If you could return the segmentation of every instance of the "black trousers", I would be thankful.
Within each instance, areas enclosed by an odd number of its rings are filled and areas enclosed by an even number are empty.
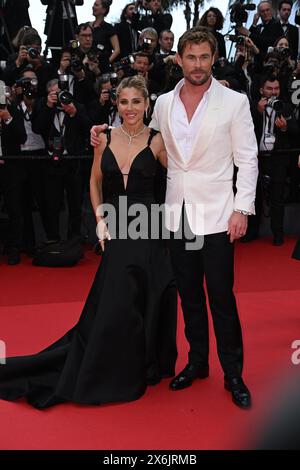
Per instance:
[[[260,173],[270,175],[270,209],[271,229],[273,233],[283,233],[284,229],[284,196],[287,171],[289,165],[290,159],[287,154],[275,154],[270,156],[262,157],[259,162]]]
[[[241,328],[236,305],[235,297],[233,292],[234,274],[234,245],[230,242],[227,233],[223,232],[204,236],[204,243],[202,249],[193,250],[187,249],[187,240],[185,236],[178,240],[172,235],[170,246],[172,262],[182,307],[185,323],[185,334],[190,346],[189,357],[189,363],[197,365],[208,365],[209,344],[208,323],[208,316],[204,286],[205,278],[207,291],[213,322],[217,345],[218,356],[225,375],[228,377],[241,376],[243,365],[243,346]]]
[[[9,222],[9,239],[7,245],[9,251],[15,249],[19,251],[23,249],[30,250],[35,246],[35,236],[32,217],[33,200],[37,204],[43,220],[44,216],[44,203],[41,182],[42,184],[41,176],[42,172],[41,161],[35,160],[22,159],[22,155],[40,155],[44,153],[44,149],[36,151],[28,152],[23,152],[19,160],[7,160],[3,166],[2,173],[2,181],[5,204],[7,211]]]
[[[52,161],[45,162],[44,170],[45,200],[46,211],[45,220],[45,227],[48,240],[60,240],[60,226],[59,228],[60,211],[64,197],[64,190],[66,190],[67,201],[69,214],[68,229],[68,237],[75,235],[80,235],[81,223],[82,182],[80,162],[78,160],[68,161],[67,157],[63,157],[60,161],[56,162]]]

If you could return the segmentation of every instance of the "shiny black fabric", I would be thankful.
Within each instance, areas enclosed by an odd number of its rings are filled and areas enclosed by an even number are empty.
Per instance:
[[[147,383],[156,383],[160,378],[174,375],[174,367],[177,354],[176,347],[176,316],[177,300],[176,289],[168,253],[160,240],[142,239],[133,240],[116,238],[106,243],[106,248],[82,313],[77,324],[55,343],[39,353],[31,356],[8,358],[6,365],[0,365],[0,398],[11,401],[24,396],[30,404],[40,409],[59,403],[68,401],[87,404],[96,404],[134,400],[140,397],[145,391]],[[139,202],[151,206],[154,201],[153,192],[156,162],[149,145],[134,159],[128,178],[126,190],[116,158],[107,145],[102,158],[103,185],[106,200],[119,209],[118,200],[120,195],[127,196],[128,205]]]

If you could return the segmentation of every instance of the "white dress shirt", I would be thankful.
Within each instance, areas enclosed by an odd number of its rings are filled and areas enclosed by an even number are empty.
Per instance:
[[[209,94],[211,90],[211,85],[204,94],[196,109],[190,122],[189,122],[185,107],[180,97],[180,91],[184,84],[184,78],[177,85],[174,90],[174,100],[171,115],[171,127],[176,141],[179,146],[182,155],[186,163],[190,159],[195,138],[198,133],[200,125],[207,107]]]
[[[21,150],[24,151],[32,151],[41,150],[45,148],[45,144],[43,139],[41,135],[37,134],[32,131],[32,124],[30,119],[30,115],[24,102],[23,100],[21,103],[22,110],[25,117],[26,115],[26,119],[24,119],[24,124],[27,137],[27,139],[25,143],[21,145]]]

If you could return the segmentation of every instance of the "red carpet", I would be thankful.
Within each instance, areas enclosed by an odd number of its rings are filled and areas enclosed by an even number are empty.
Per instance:
[[[221,369],[216,354],[214,338],[211,342],[210,379],[195,382],[191,388],[178,392],[169,392],[167,379],[155,387],[149,387],[143,398],[135,402],[97,407],[87,407],[70,404],[62,405],[41,412],[31,408],[25,402],[17,403],[0,402],[1,427],[0,432],[0,449],[228,449],[247,447],[256,435],[259,424],[264,421],[268,402],[283,380],[283,371],[298,367],[291,364],[292,342],[300,337],[300,262],[289,258],[296,240],[288,239],[283,247],[273,247],[268,238],[259,241],[237,246],[236,257],[236,292],[244,336],[245,350],[245,364],[244,377],[253,395],[253,408],[249,411],[240,410],[232,404],[230,394],[223,389]],[[5,341],[8,356],[37,352],[59,337],[74,324],[79,315],[99,261],[91,252],[87,252],[79,267],[68,269],[52,269],[31,267],[30,260],[24,257],[20,266],[8,267],[1,258],[0,275],[0,340]],[[187,349],[183,332],[183,323],[180,311],[178,339],[179,349],[178,371],[185,365]]]

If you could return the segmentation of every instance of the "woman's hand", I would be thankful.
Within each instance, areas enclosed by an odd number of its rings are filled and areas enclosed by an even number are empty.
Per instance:
[[[105,251],[105,240],[111,240],[111,237],[108,230],[107,226],[102,217],[97,217],[97,222],[96,233],[98,238],[103,252]]]
[[[97,147],[100,145],[101,141],[100,137],[101,133],[105,131],[108,127],[108,125],[107,124],[103,124],[101,125],[97,125],[92,127],[90,133],[90,142],[93,147]]]

